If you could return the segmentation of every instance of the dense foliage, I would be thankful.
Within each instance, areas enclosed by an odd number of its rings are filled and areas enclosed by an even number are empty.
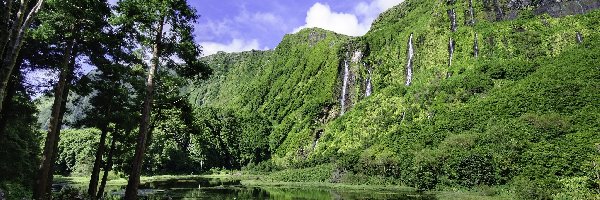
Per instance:
[[[20,86],[20,81],[23,78],[19,75],[17,79],[11,83],[8,96],[11,97],[5,111],[10,114],[0,117],[2,124],[7,126],[1,128],[0,133],[0,190],[7,191],[11,191],[11,193],[5,193],[5,197],[15,199],[30,195],[29,188],[32,186],[36,168],[38,164],[38,156],[40,148],[41,134],[38,130],[35,121],[35,115],[37,112],[31,100],[26,93],[26,89]]]
[[[274,124],[271,140],[272,161],[248,167],[259,171],[286,168],[305,168],[333,162],[336,167],[318,180],[355,182],[352,177],[382,177],[381,181],[391,178],[402,184],[425,190],[452,187],[473,187],[481,185],[512,185],[515,192],[523,198],[547,198],[563,196],[577,188],[580,196],[590,195],[598,185],[596,161],[600,155],[596,146],[600,139],[597,134],[598,120],[598,47],[598,11],[583,15],[553,18],[548,15],[534,15],[526,9],[512,20],[495,21],[493,10],[484,2],[474,1],[475,25],[467,25],[467,16],[457,15],[458,29],[452,33],[446,11],[450,9],[468,10],[467,2],[423,1],[408,1],[382,14],[367,35],[359,38],[340,38],[341,45],[337,53],[337,72],[326,76],[335,83],[316,89],[306,86],[312,83],[313,72],[309,70],[297,71],[299,65],[286,65],[295,62],[295,49],[288,49],[291,38],[296,46],[311,45],[318,29],[304,30],[295,37],[287,37],[275,51],[216,55],[206,58],[209,65],[223,68],[221,73],[195,89],[200,95],[192,96],[191,101],[204,107],[241,108],[269,115]],[[351,82],[348,95],[352,107],[341,116],[339,101],[341,95],[345,61],[350,63]],[[414,34],[415,54],[413,84],[405,86],[408,38]],[[288,71],[274,79],[267,80],[269,88],[260,84],[262,77],[272,73],[266,70],[273,62],[279,71]],[[301,95],[313,92],[326,92],[321,101]],[[448,41],[450,37],[454,42],[453,61],[449,64]],[[373,96],[366,95],[364,82],[371,79],[373,87]],[[350,57],[359,57],[361,65],[356,66]],[[474,40],[478,43],[479,54],[474,56]],[[282,51],[289,55],[284,58],[273,57]],[[322,51],[316,45],[307,52]],[[276,91],[276,96],[264,96],[270,91]],[[326,56],[309,57],[309,62]],[[298,180],[286,175],[281,180]],[[307,109],[301,114],[289,110]],[[584,38],[582,44],[578,41],[577,34]],[[336,173],[341,173],[341,178],[334,178]],[[317,73],[327,73],[327,68]],[[280,98],[286,104],[278,104]]]
[[[196,174],[218,169],[241,169],[251,173],[270,173],[266,180],[402,185],[424,190],[444,190],[460,188],[503,188],[523,199],[539,199],[592,198],[600,193],[600,48],[600,11],[589,11],[594,6],[583,0],[587,13],[575,15],[568,10],[557,13],[543,6],[552,5],[571,5],[571,1],[535,1],[526,6],[517,6],[511,1],[454,1],[408,0],[380,15],[365,36],[350,37],[317,28],[306,29],[286,36],[275,50],[222,53],[198,59],[200,47],[192,42],[192,27],[187,23],[196,19],[193,9],[168,14],[184,14],[165,21],[165,16],[119,15],[111,19],[115,29],[98,35],[104,45],[84,53],[99,57],[89,59],[98,69],[79,80],[66,108],[71,112],[66,114],[57,153],[56,174],[77,176],[99,171],[100,163],[104,170],[114,170],[119,176],[130,175],[135,158],[133,150],[142,137],[138,137],[142,100],[145,96],[146,63],[141,61],[150,53],[121,41],[126,38],[148,47],[163,45],[165,53],[155,52],[156,79],[150,82],[155,92],[148,102],[153,105],[147,119],[147,145],[136,146],[146,154],[141,165],[143,174]],[[16,162],[0,162],[0,189],[19,191],[17,196],[26,196],[39,158],[41,137],[36,128],[47,128],[52,104],[50,97],[42,97],[35,102],[39,111],[36,125],[36,110],[22,83],[15,81],[7,116],[0,116],[5,127],[0,127],[0,161],[12,160]],[[153,7],[140,7],[137,0],[122,1],[118,12],[135,14],[154,9],[178,10],[186,3],[157,4]],[[167,21],[174,24],[185,21],[181,26],[166,27],[174,33],[165,35],[164,44],[154,30]],[[44,41],[30,40],[31,45],[24,48],[42,52]],[[182,65],[171,59],[175,54],[188,64]],[[411,47],[415,51],[411,64],[408,60]],[[26,57],[33,64],[45,61]],[[451,27],[454,11],[457,28]]]

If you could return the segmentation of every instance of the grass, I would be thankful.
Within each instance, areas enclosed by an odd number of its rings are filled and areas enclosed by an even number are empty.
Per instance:
[[[442,191],[438,192],[430,192],[428,193],[434,195],[437,199],[442,200],[506,200],[515,199],[516,197],[512,195],[507,193],[503,193],[498,195],[489,196],[485,194],[479,192],[467,191]]]
[[[140,179],[141,183],[151,182],[162,181],[177,179],[185,179],[202,178],[206,177],[202,175],[159,175],[157,176],[142,176]],[[67,176],[54,175],[54,182],[59,183],[66,183],[72,185],[78,186],[83,185],[87,186],[89,182],[89,177],[80,177],[72,176],[65,177]],[[117,179],[108,180],[106,185],[118,186],[122,185],[126,185],[128,180],[125,178],[115,178]],[[210,178],[209,176],[205,178]],[[213,177],[216,178],[218,177]]]
[[[357,190],[382,191],[380,190],[388,191],[393,190],[391,191],[412,192],[417,192],[414,188],[402,186],[386,185],[354,185],[337,183],[319,182],[291,182],[269,181],[260,180],[260,179],[258,180],[242,180],[241,183],[246,186],[269,187],[295,188],[327,188],[334,189]]]

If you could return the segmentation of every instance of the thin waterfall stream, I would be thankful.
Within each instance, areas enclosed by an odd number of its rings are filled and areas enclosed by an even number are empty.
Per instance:
[[[371,68],[367,68],[368,76],[366,80],[366,86],[365,93],[365,97],[369,97],[372,93],[372,85],[371,81],[372,77],[372,70]]]
[[[409,38],[408,45],[408,55],[406,71],[406,81],[405,85],[408,86],[412,83],[413,71],[413,61],[414,57],[413,38],[413,33],[411,33]]]
[[[349,65],[347,61],[348,60],[344,60],[344,74],[343,79],[342,92],[340,100],[341,104],[341,108],[340,115],[343,115],[345,111],[345,104],[346,100],[347,90],[349,75]]]

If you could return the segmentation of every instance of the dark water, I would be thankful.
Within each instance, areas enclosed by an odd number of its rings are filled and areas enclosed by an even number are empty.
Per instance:
[[[192,179],[165,180],[146,183],[141,186],[139,193],[140,199],[156,200],[171,199],[200,199],[219,200],[224,199],[239,200],[243,199],[256,200],[276,199],[293,200],[307,200],[311,199],[318,200],[331,200],[371,199],[375,200],[394,199],[406,200],[421,199],[436,199],[432,196],[426,196],[408,192],[396,191],[349,190],[345,189],[317,188],[276,187],[253,187],[243,186],[239,180],[210,179],[202,178],[194,178]],[[124,192],[124,187],[110,189],[107,193],[107,199],[120,199]]]

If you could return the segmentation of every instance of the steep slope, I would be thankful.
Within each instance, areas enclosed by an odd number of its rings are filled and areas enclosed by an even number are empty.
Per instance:
[[[214,107],[235,110],[241,112],[257,112],[271,120],[274,125],[274,130],[270,137],[270,144],[272,151],[277,151],[283,154],[294,151],[302,142],[312,137],[313,132],[319,123],[314,122],[321,115],[327,115],[335,104],[333,100],[337,94],[338,70],[339,65],[338,56],[342,44],[350,38],[320,29],[305,29],[296,34],[286,36],[275,50],[263,52],[257,51],[229,54],[220,53],[203,59],[212,67],[217,69],[213,77],[192,89],[191,100],[204,107]]]
[[[469,18],[454,14],[469,10],[468,2],[451,2],[410,1],[383,14],[364,39],[371,48],[370,55],[365,60],[374,64],[374,95],[354,108],[351,112],[328,125],[312,158],[323,161],[335,158],[347,164],[350,171],[372,175],[382,175],[400,178],[406,184],[426,189],[448,185],[474,186],[512,183],[517,184],[532,184],[521,180],[531,180],[545,187],[557,187],[555,181],[579,176],[584,177],[594,169],[590,165],[599,154],[594,144],[600,141],[600,137],[594,133],[600,122],[588,116],[597,116],[598,94],[598,49],[598,11],[583,15],[552,18],[547,15],[535,16],[530,13],[538,8],[521,11],[515,19],[507,21],[488,20],[493,11],[486,11],[486,5],[481,2],[474,2],[474,25],[470,24]],[[409,46],[414,43],[413,75],[408,74]]]
[[[405,184],[424,189],[447,186],[465,186],[507,184],[536,184],[560,187],[559,181],[576,178],[591,179],[592,166],[599,153],[594,144],[600,142],[598,116],[600,73],[598,66],[600,14],[598,1],[534,1],[408,0],[382,14],[364,37],[350,38],[312,29],[288,36],[274,52],[254,52],[238,54],[220,54],[206,59],[211,66],[227,65],[224,75],[207,81],[198,91],[219,91],[218,101],[199,102],[200,106],[238,108],[267,115],[275,122],[275,130],[271,135],[271,146],[275,165],[291,168],[334,162],[345,173],[388,176],[397,178]],[[315,32],[326,35],[326,39],[314,42]],[[230,56],[238,59],[218,59]]]

